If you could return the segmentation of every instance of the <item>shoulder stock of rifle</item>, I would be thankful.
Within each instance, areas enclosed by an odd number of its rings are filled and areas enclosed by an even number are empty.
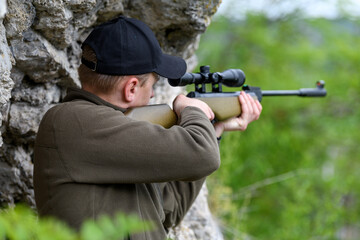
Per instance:
[[[150,105],[128,109],[125,113],[126,116],[139,121],[146,121],[151,123],[160,125],[166,128],[169,128],[177,123],[177,117],[176,115],[170,107],[169,105],[165,104],[156,104],[154,105]]]
[[[169,105],[165,104],[158,104],[154,105],[149,105],[141,107],[132,108],[126,111],[125,114],[126,116],[139,121],[146,121],[151,123],[160,125],[166,128],[170,128],[172,126],[177,124],[177,117]],[[239,103],[238,96],[241,92],[232,92],[234,93],[210,94],[206,95],[202,94],[197,97],[196,98],[208,104],[213,111],[215,115],[215,119],[218,121],[222,121],[235,116],[239,116],[241,113],[241,108]]]

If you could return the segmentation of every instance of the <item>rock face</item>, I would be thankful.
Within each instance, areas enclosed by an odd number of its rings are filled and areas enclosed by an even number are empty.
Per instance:
[[[61,101],[68,86],[81,86],[78,79],[77,68],[80,63],[81,43],[87,36],[94,26],[120,15],[124,15],[137,18],[147,23],[155,33],[164,51],[170,54],[181,56],[187,60],[190,72],[196,63],[194,52],[197,47],[200,36],[210,23],[210,18],[216,11],[221,0],[208,1],[202,0],[186,0],[182,1],[170,0],[21,0],[0,1],[0,201],[2,205],[14,204],[18,202],[25,202],[34,207],[34,199],[32,177],[32,164],[33,146],[38,126],[43,115],[49,108]],[[206,192],[206,187],[198,200],[201,204],[196,204],[184,222],[172,235],[176,239],[222,239],[221,234],[215,237],[213,222],[207,208]],[[184,89],[178,88],[172,88],[162,79],[158,85],[153,103],[166,102],[170,104],[174,96]],[[198,215],[199,210],[203,212],[207,212],[208,216]],[[178,230],[186,227],[186,231]]]

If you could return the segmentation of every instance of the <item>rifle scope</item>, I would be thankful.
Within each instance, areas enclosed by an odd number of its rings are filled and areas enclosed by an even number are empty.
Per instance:
[[[200,66],[200,73],[185,73],[181,78],[177,79],[168,79],[169,84],[172,86],[185,86],[189,84],[194,84],[196,85],[209,83],[214,84],[223,84],[229,87],[241,87],[245,82],[245,75],[243,71],[239,69],[229,69],[224,71],[220,73],[221,72],[210,73],[210,66]]]

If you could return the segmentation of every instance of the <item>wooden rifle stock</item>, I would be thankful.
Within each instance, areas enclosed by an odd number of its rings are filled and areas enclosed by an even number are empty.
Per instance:
[[[166,128],[169,128],[177,123],[177,117],[175,113],[170,107],[169,105],[165,104],[156,104],[154,105],[149,105],[141,107],[132,108],[128,109],[125,113],[126,116],[139,121],[146,121],[151,123],[160,125]]]
[[[146,121],[151,123],[160,125],[166,128],[170,128],[172,126],[177,124],[177,117],[175,113],[168,104],[156,104],[154,105],[149,105],[141,107],[132,108],[125,112],[126,116],[136,120],[142,121]],[[225,97],[197,98],[208,104],[213,111],[215,115],[215,119],[218,121],[222,121],[235,116],[239,116],[241,112],[241,108],[239,102],[238,97],[234,96],[232,97]]]

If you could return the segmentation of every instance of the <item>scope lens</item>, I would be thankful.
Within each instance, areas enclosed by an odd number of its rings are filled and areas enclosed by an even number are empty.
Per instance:
[[[228,69],[221,73],[219,73],[219,75],[221,79],[220,81],[225,85],[229,87],[241,87],[245,82],[246,77],[243,71],[239,69]]]

